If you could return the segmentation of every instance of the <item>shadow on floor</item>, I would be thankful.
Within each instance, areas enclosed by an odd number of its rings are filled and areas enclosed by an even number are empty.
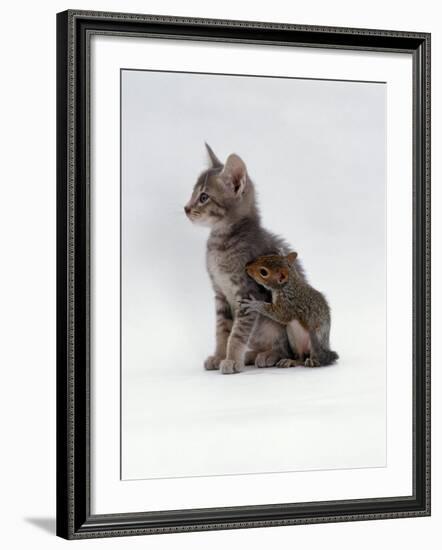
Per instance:
[[[54,517],[38,517],[34,518],[24,518],[25,521],[51,534],[55,535],[56,527],[56,521]]]

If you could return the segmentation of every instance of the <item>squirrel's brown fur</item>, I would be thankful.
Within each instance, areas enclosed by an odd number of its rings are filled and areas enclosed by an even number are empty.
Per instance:
[[[272,304],[252,299],[241,301],[243,309],[250,311],[255,311],[282,324],[287,325],[294,321],[298,321],[308,333],[310,338],[310,353],[305,362],[305,366],[314,366],[327,365],[337,361],[338,354],[330,349],[329,338],[331,319],[329,306],[324,296],[305,281],[296,270],[294,263],[297,257],[297,252],[292,252],[286,256],[280,255],[273,255],[261,256],[246,265],[246,273],[259,284],[271,291],[272,295]]]

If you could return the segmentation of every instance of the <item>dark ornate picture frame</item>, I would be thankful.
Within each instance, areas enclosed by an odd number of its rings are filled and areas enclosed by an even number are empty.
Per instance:
[[[215,20],[68,10],[57,15],[57,325],[57,535],[69,539],[285,525],[423,516],[430,515],[430,35],[426,33],[323,27],[242,21]],[[89,227],[91,214],[89,192],[89,41],[93,34],[161,37],[169,39],[215,41],[405,53],[412,54],[413,62],[413,489],[413,495],[384,498],[149,512],[92,515],[90,509],[90,253]]]

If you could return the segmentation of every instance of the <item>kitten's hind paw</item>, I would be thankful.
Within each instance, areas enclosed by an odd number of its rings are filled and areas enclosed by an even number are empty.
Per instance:
[[[220,369],[222,374],[230,374],[237,373],[241,372],[242,368],[242,365],[236,361],[229,359],[223,359],[220,364]]]
[[[223,358],[218,356],[213,355],[208,357],[207,358],[204,363],[204,366],[205,370],[219,370],[220,366],[220,364]]]
[[[277,362],[276,366],[279,368],[290,368],[305,364],[301,362],[301,361],[293,359],[285,358]]]
[[[255,362],[255,366],[259,368],[264,368],[271,367],[275,366],[280,359],[281,358],[280,354],[273,351],[266,351],[264,352],[260,352],[257,356]]]

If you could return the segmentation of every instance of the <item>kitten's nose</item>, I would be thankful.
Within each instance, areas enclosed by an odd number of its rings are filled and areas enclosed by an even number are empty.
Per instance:
[[[189,214],[191,210],[189,206],[185,205],[187,206],[184,206],[184,210],[186,214]]]

